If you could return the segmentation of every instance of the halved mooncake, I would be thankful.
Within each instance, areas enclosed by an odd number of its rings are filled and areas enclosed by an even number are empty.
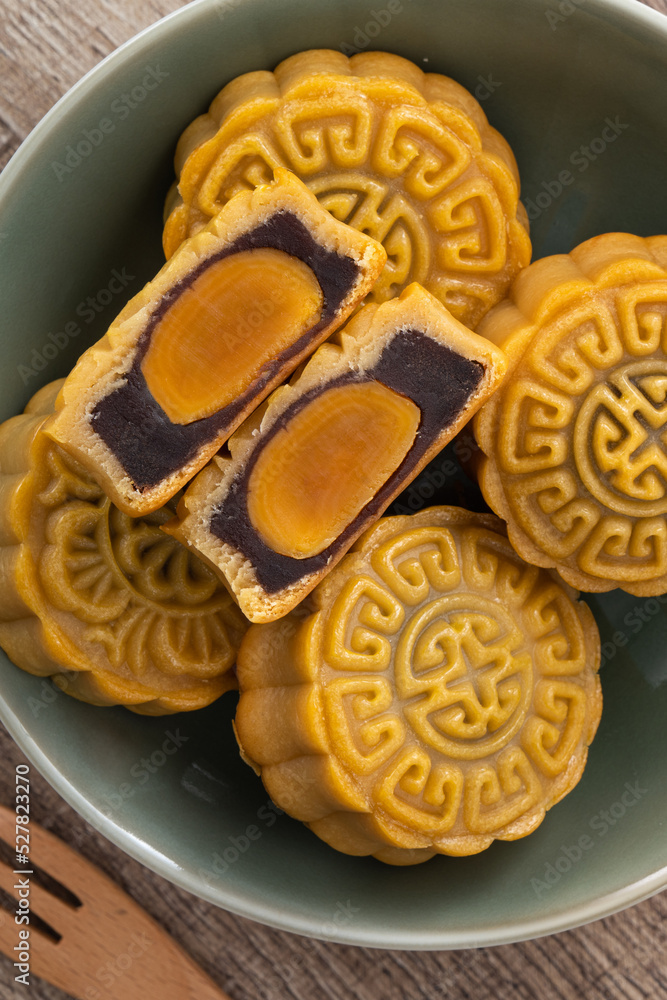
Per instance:
[[[150,283],[129,302],[100,341],[84,353],[63,386],[49,431],[53,439],[89,469],[114,504],[134,515],[158,509],[196,473],[259,402],[344,321],[370,289],[387,259],[383,248],[372,239],[334,220],[296,177],[282,169],[275,182],[237,195],[199,235],[186,242]]]
[[[615,232],[590,239],[568,254],[537,260],[517,278],[509,299],[488,316],[479,331],[503,347],[510,359],[510,375],[479,415],[476,432],[484,457],[479,483],[490,507],[507,521],[510,540],[520,554],[534,564],[556,568],[566,581],[584,591],[599,592],[618,587],[639,597],[667,593],[667,236],[646,238]]]
[[[189,487],[178,509],[180,521],[164,528],[204,557],[220,573],[250,621],[271,621],[292,609],[338,561],[368,524],[375,520],[433,456],[448,442],[499,384],[505,369],[503,353],[456,321],[436,298],[415,283],[389,303],[366,305],[338,335],[338,342],[321,346],[292,384],[278,389],[228,441],[230,455],[218,455]]]
[[[176,156],[178,183],[168,199],[163,244],[169,258],[185,238],[199,231],[235,193],[268,181],[276,169],[287,167],[297,174],[336,218],[382,242],[390,260],[372,291],[372,300],[382,303],[416,280],[439,298],[460,321],[473,328],[490,307],[503,298],[515,273],[530,262],[531,250],[526,212],[519,201],[519,176],[513,153],[501,135],[490,126],[480,105],[467,90],[446,76],[425,72],[407,59],[381,51],[347,56],[334,50],[311,50],[289,57],[272,72],[249,72],[229,82],[211,104],[208,113],[196,119],[181,137]]]
[[[352,855],[372,855],[388,863],[402,865],[425,861],[435,854],[470,855],[486,849],[495,839],[514,840],[533,832],[550,809],[579,782],[600,717],[599,636],[591,611],[554,572],[529,566],[513,550],[497,517],[437,506],[410,516],[385,518],[370,529],[301,607],[279,622],[251,626],[242,643],[237,668],[241,694],[234,724],[242,754],[258,771],[273,801],[335,848]]]
[[[136,520],[121,512],[108,499],[87,471],[48,438],[44,429],[63,381],[49,384],[32,398],[24,414],[0,424],[0,644],[16,665],[35,675],[48,676],[67,694],[97,705],[124,705],[138,713],[156,715],[204,707],[237,684],[232,669],[239,643],[248,623],[211,570],[159,527],[174,514],[166,508]]]

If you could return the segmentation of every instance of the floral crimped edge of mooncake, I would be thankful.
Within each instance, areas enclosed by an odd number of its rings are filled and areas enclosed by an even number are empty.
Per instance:
[[[275,804],[346,854],[373,856],[392,865],[416,864],[438,853],[460,856],[479,853],[496,840],[517,840],[538,828],[546,812],[578,784],[600,719],[602,699],[598,673],[601,641],[590,609],[554,572],[527,565],[513,550],[497,517],[437,506],[413,515],[382,519],[359,539],[355,547],[300,607],[279,622],[251,626],[242,642],[236,666],[241,693],[234,725],[243,758],[257,770]]]
[[[555,567],[566,581],[583,591],[602,592],[618,587],[636,596],[653,596],[667,592],[667,235],[645,238],[613,232],[590,239],[567,254],[537,260],[516,279],[509,299],[486,317],[479,331],[508,352],[510,371],[502,387],[478,414],[475,430],[483,454],[479,481],[487,503],[507,521],[510,540],[522,557],[537,565]]]
[[[425,72],[407,59],[382,51],[347,56],[333,50],[310,50],[285,59],[274,71],[249,72],[229,82],[211,104],[208,113],[197,118],[182,135],[175,155],[178,180],[167,201],[163,244],[168,259],[185,237],[199,231],[235,193],[266,181],[278,167],[287,167],[297,174],[335,217],[383,242],[390,258],[371,295],[375,302],[385,301],[416,280],[439,298],[460,321],[473,328],[490,307],[503,298],[514,275],[531,261],[527,214],[519,201],[519,177],[514,155],[504,138],[490,126],[480,105],[466,89],[446,76]]]
[[[336,341],[321,346],[290,385],[278,388],[228,441],[228,452],[216,456],[187,489],[178,508],[179,519],[164,526],[220,573],[246,616],[253,622],[267,622],[287,614],[329,572],[369,524],[375,521],[436,453],[443,448],[501,383],[506,368],[503,352],[459,323],[434,296],[415,283],[391,302],[365,305],[336,336]]]
[[[32,398],[25,411],[0,426],[0,644],[16,665],[37,676],[49,676],[65,693],[95,705],[123,705],[140,714],[159,715],[205,707],[236,684],[233,667],[239,642],[248,624],[214,574],[204,564],[159,528],[174,512],[166,509],[134,520],[113,505],[83,467],[51,441],[44,431],[62,380],[47,385]]]
[[[198,472],[259,402],[350,315],[372,286],[387,259],[383,247],[371,238],[335,220],[293,174],[281,169],[271,183],[237,194],[205,229],[184,243],[150,283],[125,306],[103,338],[84,353],[64,383],[49,430],[54,440],[88,468],[115,505],[134,516],[160,508]]]

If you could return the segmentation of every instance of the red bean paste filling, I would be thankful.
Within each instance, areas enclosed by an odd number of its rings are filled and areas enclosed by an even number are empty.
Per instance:
[[[364,372],[349,372],[306,393],[292,404],[272,426],[253,453],[248,463],[232,483],[222,503],[212,513],[208,528],[216,537],[241,551],[252,562],[258,582],[266,593],[275,593],[324,567],[330,558],[338,553],[359,530],[361,525],[378,517],[388,498],[410,474],[440,433],[454,422],[482,380],[485,368],[481,363],[464,357],[417,330],[400,331],[385,348],[374,367]],[[377,493],[330,546],[317,555],[303,559],[296,559],[276,552],[265,544],[252,525],[247,511],[247,485],[256,461],[269,440],[315,397],[332,388],[356,382],[377,381],[414,401],[421,411],[421,419],[414,443],[400,465]]]
[[[358,279],[359,267],[353,259],[320,246],[301,220],[291,212],[281,211],[253,230],[243,235],[219,253],[207,259],[169,291],[151,317],[139,340],[132,366],[125,376],[125,383],[98,402],[92,413],[92,427],[116,457],[139,491],[154,487],[187,463],[243,410],[250,399],[263,390],[289,360],[299,354],[334,317]],[[141,367],[153,331],[165,313],[177,299],[209,266],[232,254],[260,248],[272,248],[286,252],[311,268],[321,288],[324,302],[320,320],[290,347],[266,364],[245,392],[232,403],[212,415],[186,425],[174,424],[149,392]]]

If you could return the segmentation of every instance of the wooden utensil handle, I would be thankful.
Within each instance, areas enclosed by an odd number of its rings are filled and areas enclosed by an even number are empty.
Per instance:
[[[163,1000],[231,1000],[228,994],[221,990],[176,942],[169,938],[161,943],[165,957],[163,981],[155,981],[155,996]],[[145,996],[142,992],[142,997],[136,1000],[145,1000]]]

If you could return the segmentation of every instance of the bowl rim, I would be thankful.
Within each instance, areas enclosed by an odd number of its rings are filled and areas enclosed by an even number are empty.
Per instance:
[[[3,703],[0,707],[0,718],[15,741],[39,772],[75,811],[100,833],[135,860],[177,886],[210,903],[230,912],[274,928],[341,944],[395,950],[452,950],[512,944],[569,930],[613,914],[644,901],[667,887],[667,865],[642,879],[574,907],[565,908],[544,918],[497,923],[476,929],[474,939],[467,930],[455,931],[449,929],[433,931],[402,929],[400,935],[393,931],[380,931],[359,926],[349,933],[343,925],[332,932],[313,928],[312,919],[267,903],[244,892],[221,886],[216,892],[201,880],[193,887],[196,878],[187,874],[178,864],[114,821],[89,801],[52,763],[9,708]]]
[[[28,759],[66,802],[101,834],[135,860],[177,886],[210,903],[230,912],[274,928],[333,942],[356,946],[400,950],[446,950],[485,947],[515,943],[572,929],[610,915],[643,901],[667,887],[667,865],[637,881],[575,906],[564,908],[539,919],[523,919],[487,925],[476,929],[474,937],[466,930],[439,929],[429,932],[404,928],[400,932],[361,927],[328,929],[313,928],[312,921],[293,908],[292,912],[266,902],[255,892],[241,891],[222,885],[214,889],[115,821],[94,805],[54,765],[25,727],[15,712],[0,697],[0,720]],[[19,180],[26,162],[39,154],[40,147],[63,116],[85,99],[90,88],[116,73],[125,62],[143,50],[150,55],[150,46],[157,36],[170,34],[174,20],[195,20],[213,6],[220,11],[237,7],[240,0],[192,0],[185,5],[143,29],[107,55],[68,90],[35,126],[0,173],[0,212]],[[667,44],[667,16],[637,0],[589,0],[586,10],[602,15],[619,16],[663,35]]]

